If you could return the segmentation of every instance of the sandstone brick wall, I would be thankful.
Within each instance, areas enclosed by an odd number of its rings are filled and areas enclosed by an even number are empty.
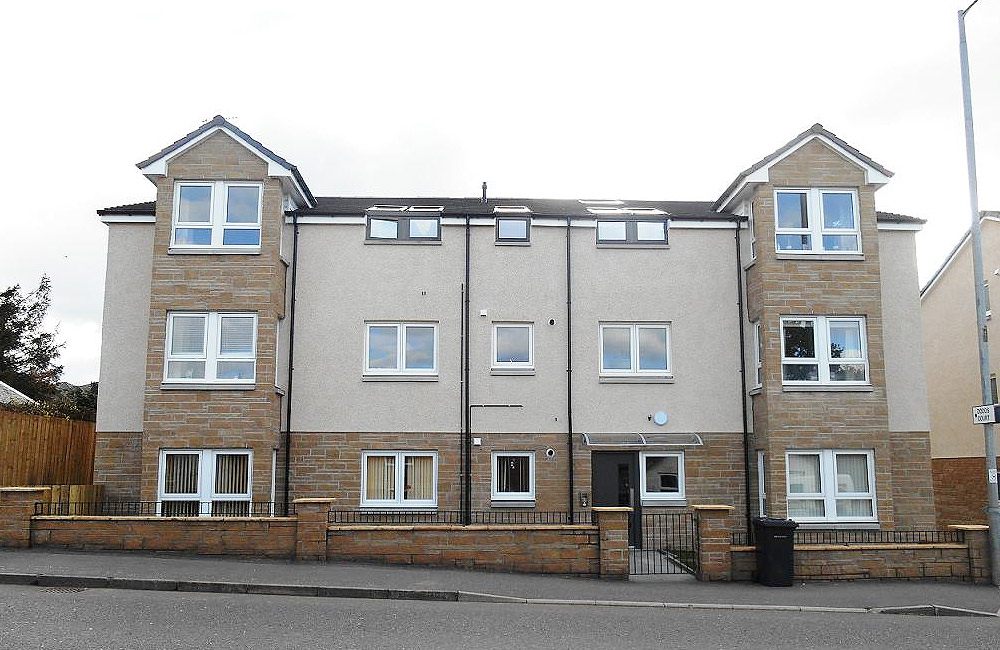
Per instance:
[[[986,470],[984,457],[966,457],[964,458],[934,458],[932,462],[933,487],[937,521],[937,525],[942,527],[954,524],[988,524],[985,508],[988,500],[985,480]]]
[[[937,523],[933,506],[935,502],[933,471],[931,467],[930,437],[928,432],[893,432],[891,434],[893,504],[894,516],[900,527],[920,529],[933,529],[945,525]],[[960,523],[977,523],[965,521]]]
[[[112,550],[169,551],[201,554],[293,558],[295,554],[297,521],[293,518],[172,518],[138,517],[36,517],[32,520],[31,545],[36,546],[86,550]]]
[[[108,501],[140,501],[142,432],[98,432],[95,437],[94,482],[105,486],[105,496]]]
[[[498,571],[592,575],[600,575],[599,533],[596,525],[556,526],[513,525],[455,526],[415,525],[411,526],[330,526],[329,531],[327,558],[333,560],[351,559],[396,564],[447,566]]]
[[[907,545],[901,544],[880,545],[853,545],[849,547],[828,545],[795,545],[795,580],[906,579],[969,580],[969,548],[964,544]],[[756,574],[756,561],[755,550],[751,547],[734,547],[732,553],[733,562],[732,569],[733,580],[752,580]]]

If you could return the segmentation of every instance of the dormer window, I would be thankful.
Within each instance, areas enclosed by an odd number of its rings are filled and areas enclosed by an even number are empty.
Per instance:
[[[597,222],[597,245],[645,246],[662,247],[668,245],[668,223],[666,219],[634,219],[624,218],[620,219],[600,218]]]
[[[216,181],[212,182],[178,182],[175,187],[171,249],[204,250],[218,249],[245,252],[259,252],[261,232],[262,184],[255,183]]]
[[[372,206],[366,216],[366,243],[437,243],[441,241],[441,222],[440,213],[442,208],[435,206],[414,206],[407,208],[400,206],[398,210],[388,209],[397,206]]]
[[[812,189],[779,190],[775,191],[776,249],[777,253],[810,254],[826,253],[833,254],[856,254],[861,252],[860,229],[857,194],[854,190]]]

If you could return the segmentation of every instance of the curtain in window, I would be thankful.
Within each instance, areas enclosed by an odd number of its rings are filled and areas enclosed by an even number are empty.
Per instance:
[[[189,316],[175,315],[172,320],[171,354],[178,355],[205,355],[205,316]]]
[[[428,456],[405,456],[404,500],[432,500],[434,496],[433,471],[433,458]]]
[[[845,518],[851,517],[864,518],[868,518],[873,516],[873,503],[871,499],[838,499],[836,502],[836,513],[838,517]]]
[[[870,491],[868,477],[868,463],[866,454],[836,454],[837,493],[866,493]]]
[[[502,493],[527,493],[531,491],[530,484],[530,458],[523,456],[497,456],[497,492]]]
[[[373,456],[367,456],[366,471],[366,498],[370,500],[391,500],[395,498],[395,458],[391,456]]]
[[[200,457],[196,454],[166,454],[164,472],[164,492],[168,494],[198,494],[198,476]]]
[[[788,459],[788,491],[793,494],[798,493],[813,494],[822,492],[820,472],[820,454],[789,454]]]
[[[249,456],[245,454],[218,454],[215,458],[215,485],[214,490],[216,494],[237,495],[243,495],[249,492],[248,478],[249,472]]]
[[[858,359],[862,357],[860,323],[853,321],[834,321],[829,323],[830,349],[831,358]]]

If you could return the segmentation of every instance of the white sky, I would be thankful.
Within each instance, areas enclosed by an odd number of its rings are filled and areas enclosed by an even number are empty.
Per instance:
[[[793,2],[434,2],[244,2],[10,3],[0,24],[0,148],[0,194],[18,203],[0,211],[0,286],[35,287],[44,272],[54,281],[50,324],[59,324],[66,381],[81,383],[98,378],[107,228],[94,215],[97,208],[152,199],[154,188],[133,165],[219,113],[300,168],[315,195],[478,195],[484,179],[492,196],[714,200],[742,170],[818,121],[897,174],[877,195],[878,208],[929,219],[917,241],[921,281],[926,280],[968,226],[969,217],[959,70],[956,12],[972,0]],[[980,0],[967,17],[982,209],[1000,208],[1000,0]]]

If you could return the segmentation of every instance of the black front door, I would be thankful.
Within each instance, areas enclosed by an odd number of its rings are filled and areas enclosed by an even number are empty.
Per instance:
[[[636,547],[641,546],[641,524],[638,476],[638,452],[592,452],[592,485],[594,506],[629,506],[633,508],[629,530],[629,545]]]

